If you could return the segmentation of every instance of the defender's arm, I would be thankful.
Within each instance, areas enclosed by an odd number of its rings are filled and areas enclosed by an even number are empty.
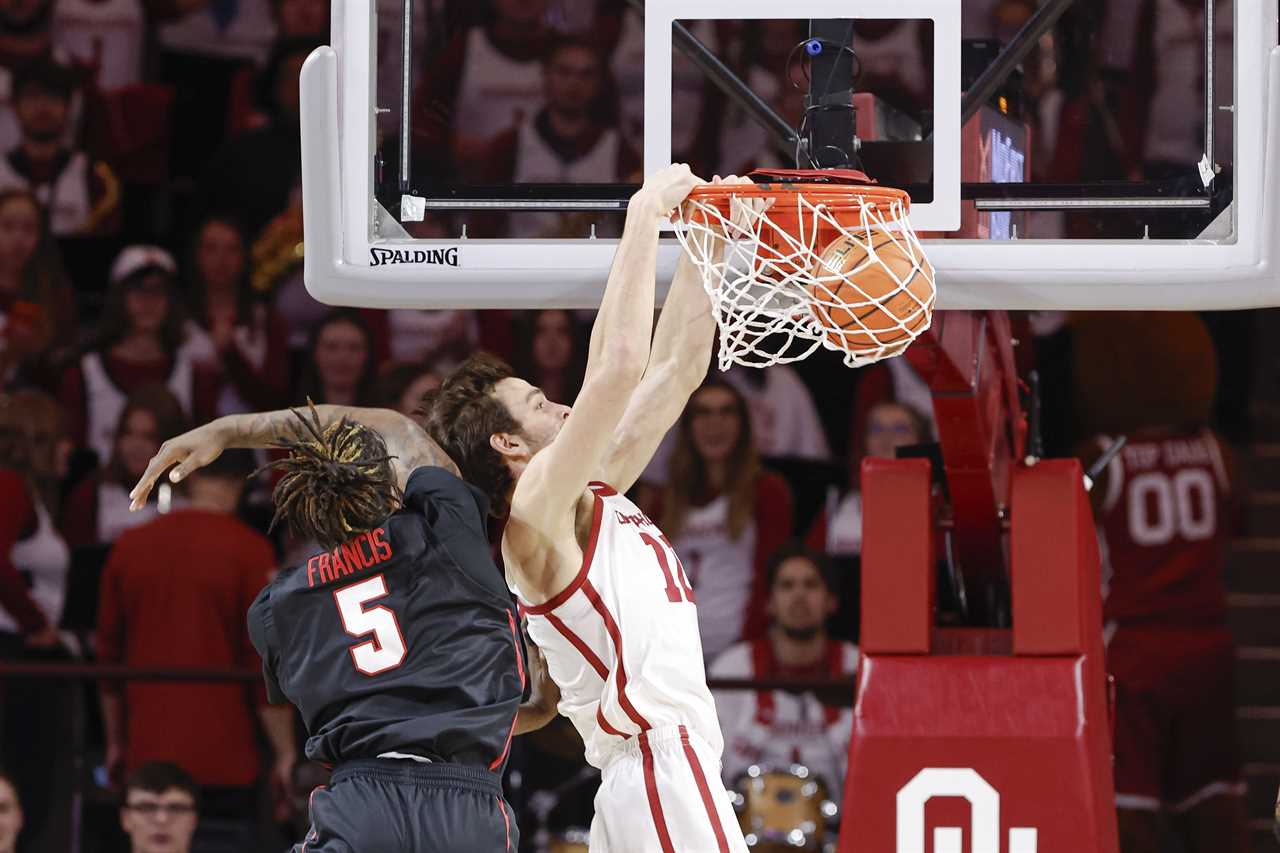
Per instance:
[[[227,448],[271,448],[294,436],[305,428],[299,418],[311,418],[311,411],[286,409],[262,413],[225,416],[164,442],[131,493],[131,509],[135,510],[144,505],[151,490],[163,472],[171,468],[169,479],[176,484],[192,471],[211,463]],[[322,425],[344,417],[380,433],[386,443],[398,484],[403,489],[411,472],[424,465],[440,466],[457,475],[457,466],[417,423],[406,416],[392,410],[320,405],[314,407]]]

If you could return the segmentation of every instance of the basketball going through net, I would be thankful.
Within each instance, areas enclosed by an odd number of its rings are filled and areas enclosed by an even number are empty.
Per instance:
[[[695,188],[676,216],[676,235],[702,275],[720,332],[719,366],[723,370],[734,364],[761,367],[803,359],[820,346],[842,353],[847,366],[858,367],[900,354],[930,326],[935,299],[934,271],[908,221],[909,199],[904,191],[875,185],[863,173],[846,170],[779,170],[753,172],[754,184],[709,184]]]

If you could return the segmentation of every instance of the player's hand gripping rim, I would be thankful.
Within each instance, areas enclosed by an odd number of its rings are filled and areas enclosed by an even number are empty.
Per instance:
[[[707,242],[707,260],[715,260],[720,258],[728,244],[755,237],[758,233],[763,214],[773,206],[775,199],[771,198],[730,196],[730,213],[727,217],[708,202],[696,202],[686,199],[672,218],[677,224],[701,221],[713,239]],[[754,182],[749,177],[732,175],[722,178],[717,174],[708,183],[713,186],[725,186],[732,185],[753,186]],[[703,247],[701,241],[693,240],[689,245],[700,255]],[[706,208],[716,210],[708,216]]]

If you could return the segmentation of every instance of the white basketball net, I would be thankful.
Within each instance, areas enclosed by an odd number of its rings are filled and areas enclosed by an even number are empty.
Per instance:
[[[710,200],[694,196],[677,212],[676,235],[701,275],[720,331],[718,364],[723,371],[735,364],[759,367],[802,360],[820,346],[842,353],[846,366],[860,367],[897,355],[929,327],[934,303],[933,271],[899,201],[872,200],[851,196],[861,207],[860,225],[843,226],[821,201],[812,204],[799,189],[795,233],[779,228],[769,216],[769,199],[732,195],[728,217]],[[825,245],[814,245],[822,232],[829,236],[832,230],[857,242],[862,261],[851,270],[833,269],[821,260]],[[878,297],[866,294],[857,281],[874,267],[877,276],[888,275],[897,286],[887,289],[882,278]],[[722,233],[728,241],[722,254],[715,251]],[[871,316],[880,324],[874,329],[858,318]],[[881,258],[880,252],[894,256],[892,265]],[[879,308],[893,302],[895,311]]]

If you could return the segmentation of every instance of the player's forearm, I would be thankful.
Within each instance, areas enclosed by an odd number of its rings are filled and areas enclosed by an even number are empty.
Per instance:
[[[297,410],[285,409],[263,412],[224,416],[210,423],[210,428],[216,430],[225,448],[259,449],[273,447],[294,436],[303,427],[298,415],[309,418],[309,410],[303,406]],[[315,409],[323,425],[336,417],[349,416],[358,410],[354,408],[330,405],[316,405]],[[353,417],[354,420],[366,421]]]
[[[716,326],[709,299],[702,285],[701,273],[689,258],[682,253],[653,338],[648,369],[661,372],[679,382],[681,389],[691,392],[704,380],[709,365]]]
[[[525,734],[540,729],[548,724],[557,716],[560,693],[558,688],[545,673],[545,667],[541,676],[535,673],[532,692],[529,700],[519,706],[515,728],[515,735]]]
[[[531,687],[529,700],[519,706],[514,730],[516,735],[532,732],[545,726],[556,716],[561,694],[558,686],[550,676],[544,656],[536,644],[525,633],[527,670]]]
[[[557,715],[557,710],[554,704],[549,706],[543,703],[531,701],[521,705],[518,710],[514,734],[518,736],[536,731],[544,727],[552,721]]]
[[[409,418],[393,410],[329,405],[314,406],[322,426],[342,417],[363,425],[382,435],[389,455],[395,459],[402,470],[401,480],[419,466],[434,465],[458,473],[455,463],[424,430]],[[310,409],[300,408],[248,414],[226,416],[211,423],[210,428],[216,430],[224,448],[247,448],[252,449],[273,447],[305,430],[299,416],[310,419]]]
[[[613,366],[642,366],[647,362],[651,337],[659,227],[662,214],[654,197],[642,191],[634,195],[628,208],[626,226],[615,256],[605,293],[594,326],[589,347],[587,377]]]

